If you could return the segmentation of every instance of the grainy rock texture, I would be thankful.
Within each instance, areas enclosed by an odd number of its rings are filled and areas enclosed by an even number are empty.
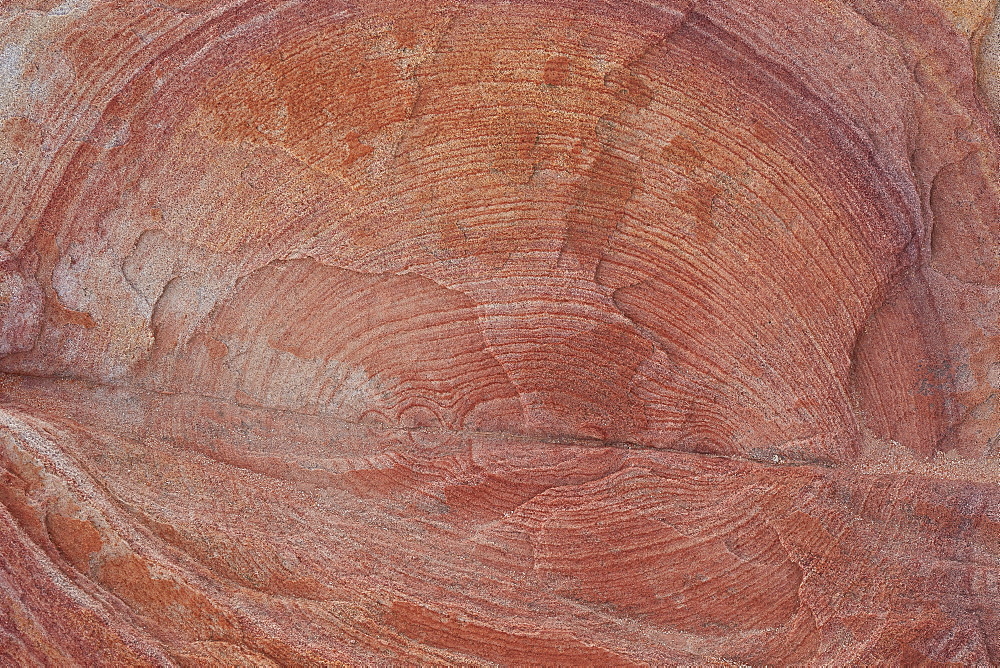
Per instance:
[[[1000,663],[1000,133],[1000,25],[988,0],[132,0],[0,1],[0,664],[18,666],[448,664],[587,665]]]

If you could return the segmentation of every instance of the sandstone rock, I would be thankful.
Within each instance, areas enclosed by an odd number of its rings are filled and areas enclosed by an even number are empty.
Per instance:
[[[6,665],[364,665],[400,663],[546,665],[997,663],[1000,659],[1000,279],[997,115],[1000,111],[1000,30],[987,1],[571,0],[116,2],[69,0],[3,4],[0,67],[0,656]]]

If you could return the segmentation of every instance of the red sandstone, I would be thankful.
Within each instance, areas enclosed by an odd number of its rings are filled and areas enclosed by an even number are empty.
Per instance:
[[[7,665],[337,665],[994,664],[1000,663],[1000,204],[999,195],[1000,29],[986,0],[429,0],[425,2],[42,0],[0,4],[0,477],[0,663]]]

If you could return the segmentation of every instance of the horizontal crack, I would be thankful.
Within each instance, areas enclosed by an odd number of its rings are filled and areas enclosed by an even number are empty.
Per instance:
[[[586,448],[605,448],[710,458],[770,466],[814,467],[837,468],[836,462],[817,458],[790,458],[775,451],[785,443],[770,444],[763,448],[755,448],[745,455],[691,450],[585,436],[535,434],[511,431],[496,431],[439,427],[408,426],[381,422],[362,422],[324,413],[306,412],[287,408],[250,404],[197,393],[159,390],[123,384],[116,384],[75,377],[0,371],[0,377],[83,385],[89,388],[104,388],[140,396],[171,397],[196,399],[246,410],[278,414],[288,414],[350,426],[399,433],[448,437],[491,438]],[[792,439],[788,443],[801,439]]]

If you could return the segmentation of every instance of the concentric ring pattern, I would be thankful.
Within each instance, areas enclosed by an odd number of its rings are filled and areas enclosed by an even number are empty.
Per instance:
[[[15,665],[705,664],[995,663],[1000,655],[1000,504],[996,444],[1000,374],[993,35],[990,3],[937,1],[587,0],[116,2],[43,0],[2,6],[0,261],[0,658]]]

